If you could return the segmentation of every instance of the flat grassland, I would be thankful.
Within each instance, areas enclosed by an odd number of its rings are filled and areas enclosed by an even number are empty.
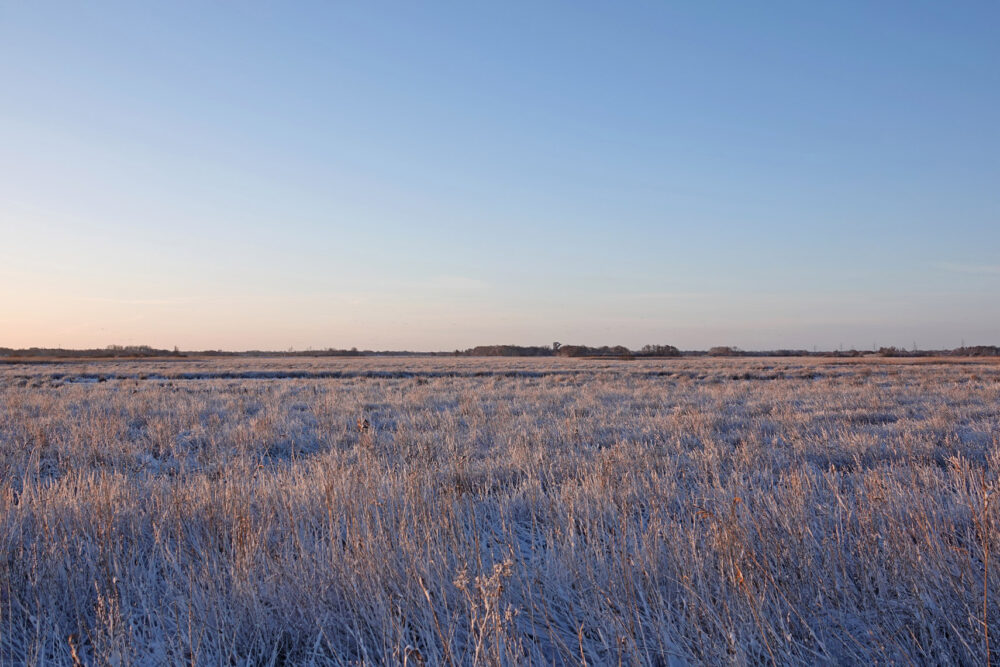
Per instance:
[[[624,361],[535,359],[252,359],[0,365],[0,662],[84,664],[648,664],[983,663],[1000,648],[1000,364],[776,359]]]

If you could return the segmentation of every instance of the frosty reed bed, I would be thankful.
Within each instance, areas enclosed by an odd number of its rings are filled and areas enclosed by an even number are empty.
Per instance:
[[[773,359],[635,361],[434,358],[430,359],[239,359],[11,365],[0,367],[0,658],[2,664],[645,664],[984,663],[1000,644],[1000,573],[996,492],[1000,463],[1000,365]]]

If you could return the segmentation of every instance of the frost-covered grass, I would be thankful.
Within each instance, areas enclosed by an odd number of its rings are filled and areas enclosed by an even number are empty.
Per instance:
[[[927,364],[768,359],[637,361],[435,359],[243,360],[16,365],[0,368],[0,662],[84,664],[472,664],[897,663],[964,664],[986,662],[988,632],[995,661],[1000,645],[1000,528],[995,491],[1000,470],[1000,365]]]

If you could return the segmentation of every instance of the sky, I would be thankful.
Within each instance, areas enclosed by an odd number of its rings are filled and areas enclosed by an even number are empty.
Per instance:
[[[671,344],[690,350],[725,344],[755,349],[1000,344],[1000,4],[993,2],[655,2],[294,2],[0,2],[0,347],[87,347],[127,343],[186,349],[382,349],[449,350],[483,344]]]

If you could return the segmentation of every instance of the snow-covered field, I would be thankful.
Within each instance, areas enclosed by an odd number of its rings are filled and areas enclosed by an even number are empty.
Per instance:
[[[995,661],[1000,655],[1000,494],[1000,364],[788,359],[689,359],[654,361],[413,358],[409,359],[243,359],[0,365],[0,663],[158,664],[647,664],[984,663],[988,633]]]

